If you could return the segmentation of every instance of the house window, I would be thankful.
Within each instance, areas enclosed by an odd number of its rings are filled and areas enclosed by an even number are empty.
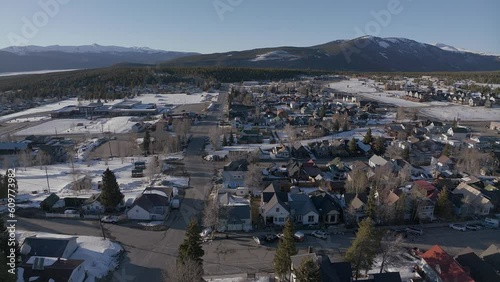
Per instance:
[[[279,212],[279,208],[276,208],[276,212]]]
[[[314,215],[310,215],[309,217],[308,215],[308,222],[314,222]]]
[[[279,222],[284,222],[284,217],[279,217]]]

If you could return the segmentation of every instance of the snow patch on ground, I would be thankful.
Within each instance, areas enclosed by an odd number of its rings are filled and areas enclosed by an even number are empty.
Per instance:
[[[378,43],[380,47],[384,48],[388,48],[390,45],[390,44],[384,41],[379,41]]]
[[[0,117],[0,122],[4,122],[15,118],[27,115],[33,115],[42,112],[48,112],[57,110],[67,106],[76,105],[77,105],[77,99],[75,98],[70,98],[72,99],[62,100],[63,101],[53,103],[38,107],[29,109],[15,113],[3,116]]]
[[[159,226],[163,225],[165,223],[162,221],[152,221],[150,222],[139,222],[138,224],[142,226],[150,227]]]
[[[8,121],[7,123],[15,123],[32,122],[41,121],[45,120],[49,120],[51,118],[48,116],[39,116],[37,117],[19,118]]]
[[[282,50],[276,50],[278,51],[273,51],[266,53],[258,55],[253,59],[249,61],[251,61],[255,62],[260,61],[279,60],[287,60],[289,61],[299,59],[299,57]]]

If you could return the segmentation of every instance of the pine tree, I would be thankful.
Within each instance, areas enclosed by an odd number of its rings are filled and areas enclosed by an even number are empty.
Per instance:
[[[453,208],[448,196],[448,192],[446,187],[443,187],[441,191],[438,194],[438,196],[436,204],[436,214],[444,218],[448,218],[451,217]]]
[[[148,129],[145,133],[143,143],[143,149],[145,154],[149,154],[150,144],[151,142],[150,133]]]
[[[292,221],[288,218],[284,227],[283,233],[283,237],[278,244],[274,259],[274,269],[276,274],[282,279],[286,277],[289,272],[291,268],[291,256],[297,254],[295,243],[294,234],[294,227]]]
[[[302,264],[294,269],[294,273],[296,277],[296,280],[300,282],[317,282],[321,281],[321,278],[320,271],[318,263],[309,257],[307,257],[300,263]]]
[[[366,207],[366,215],[371,218],[374,219],[376,218],[376,209],[377,211],[376,202],[376,193],[377,193],[375,188],[371,188],[368,197]]]
[[[383,138],[380,136],[375,138],[374,147],[375,152],[379,155],[383,155],[385,152],[385,146]]]
[[[325,117],[326,113],[325,107],[322,106],[319,111],[318,116],[321,118]]]
[[[371,128],[368,128],[366,135],[364,136],[363,143],[366,144],[371,144],[371,143],[373,140],[372,132]]]
[[[121,192],[114,173],[107,168],[105,172],[103,173],[102,178],[102,185],[100,197],[100,201],[104,207],[108,210],[113,209],[120,203],[124,196]]]
[[[342,128],[342,132],[343,130],[344,132],[349,130],[348,121],[345,121]]]
[[[346,252],[345,259],[351,263],[355,272],[355,278],[359,277],[360,270],[368,271],[372,266],[376,255],[380,245],[381,237],[374,228],[371,217],[368,217],[361,221],[360,226],[356,235],[356,238]]]
[[[225,134],[223,134],[222,146],[228,146],[228,142]]]
[[[340,123],[337,118],[334,122],[333,128],[335,132],[338,132],[340,129]]]
[[[203,257],[205,253],[202,247],[202,240],[200,234],[200,229],[198,224],[193,218],[190,222],[187,228],[184,241],[179,247],[178,253],[179,252],[177,264],[183,264],[189,261],[195,261],[201,268],[203,265],[203,261],[202,257]]]
[[[356,139],[353,137],[348,143],[348,149],[351,154],[352,154],[356,153],[358,149]]]
[[[232,132],[231,130],[229,137],[229,141],[228,141],[230,146],[234,145],[235,143],[234,137]]]

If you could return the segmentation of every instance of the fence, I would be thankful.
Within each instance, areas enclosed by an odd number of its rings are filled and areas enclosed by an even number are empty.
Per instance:
[[[46,213],[46,217],[51,218],[65,218],[84,219],[99,219],[99,216],[97,215],[86,215],[80,216],[80,214],[69,214],[51,213]]]

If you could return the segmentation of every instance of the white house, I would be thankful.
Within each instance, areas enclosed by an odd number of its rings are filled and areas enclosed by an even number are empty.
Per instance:
[[[233,206],[226,206],[227,210],[227,214],[225,218],[220,218],[219,222],[218,231],[250,231],[252,228],[251,209],[249,205],[235,205]]]
[[[466,139],[468,133],[467,128],[461,127],[453,127],[448,129],[447,134],[455,139],[462,140]]]
[[[104,212],[105,211],[105,207],[101,204],[100,199],[100,192],[99,194],[95,194],[90,197],[84,201],[82,207],[85,212],[85,213],[94,214],[100,214]]]
[[[140,195],[134,202],[131,207],[127,212],[128,218],[134,220],[164,220],[169,211],[170,202],[168,198],[164,196],[154,193],[146,193]]]
[[[265,223],[267,224],[284,225],[286,220],[290,216],[290,212],[287,203],[280,199],[277,194],[274,194],[269,201],[262,206],[261,211],[261,215],[263,218]]]
[[[20,253],[29,257],[32,256],[36,256],[58,258],[62,258],[69,259],[71,255],[75,252],[78,247],[78,245],[76,241],[76,237],[64,238],[40,237],[27,237],[24,241],[21,247]]]
[[[384,166],[388,161],[384,159],[384,158],[377,155],[373,155],[369,160],[369,163],[370,167],[374,168],[378,166]]]

